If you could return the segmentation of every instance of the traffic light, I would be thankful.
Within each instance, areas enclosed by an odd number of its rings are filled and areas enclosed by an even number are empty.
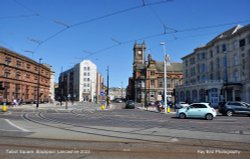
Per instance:
[[[0,81],[0,90],[4,90],[3,84],[4,83]]]

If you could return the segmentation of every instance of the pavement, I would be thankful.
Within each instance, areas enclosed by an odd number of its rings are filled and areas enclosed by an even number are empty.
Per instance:
[[[8,110],[24,110],[22,109],[29,110],[49,110],[47,109],[54,110],[72,110],[82,105],[87,105],[90,103],[86,102],[74,102],[73,105],[70,101],[68,104],[66,109],[66,104],[64,101],[62,105],[61,106],[59,102],[55,102],[53,103],[41,103],[38,108],[36,108],[36,104],[26,104],[15,106],[7,106],[7,112],[3,112],[1,108],[0,111],[0,113],[3,114],[8,112]],[[152,112],[166,114],[174,114],[176,113],[174,109],[171,108],[170,112],[168,113],[163,112],[159,112],[156,107],[152,106],[146,106],[148,107],[142,106],[137,106],[136,109],[138,109]],[[123,106],[115,105],[117,104],[110,103],[110,105],[109,107],[104,109],[104,111],[106,111],[116,109],[123,109]],[[102,110],[101,105],[102,104],[93,104],[96,106],[92,107],[92,111],[97,110]]]
[[[38,109],[39,110],[56,109],[54,110],[64,110],[66,109],[71,110],[77,106],[85,105],[85,102],[74,102],[73,104],[70,102],[69,101],[66,108],[66,104],[64,101],[62,105],[61,106],[59,102],[55,102],[53,103],[43,103],[39,104],[39,106],[37,109],[36,105],[37,104],[25,104],[14,106],[7,106],[7,113],[9,109],[10,110],[14,110],[23,109],[36,110]],[[97,103],[95,107],[97,110],[101,109],[99,105]],[[2,110],[1,108],[1,110],[0,113]],[[87,105],[87,102],[86,103]]]

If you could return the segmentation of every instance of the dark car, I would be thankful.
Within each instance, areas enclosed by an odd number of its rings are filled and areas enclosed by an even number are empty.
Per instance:
[[[134,109],[135,108],[135,104],[134,101],[130,100],[129,100],[126,102],[125,109]]]
[[[225,103],[220,103],[219,108],[219,112],[224,115],[231,116],[234,114],[245,114],[249,116],[250,116],[250,105],[248,103],[242,102],[227,102]]]

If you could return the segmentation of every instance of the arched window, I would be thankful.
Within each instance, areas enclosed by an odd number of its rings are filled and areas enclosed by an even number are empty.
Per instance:
[[[5,69],[4,73],[4,77],[9,78],[11,74],[11,71],[9,69]]]
[[[21,73],[22,72],[18,71],[16,73],[16,79],[20,80],[21,78]]]

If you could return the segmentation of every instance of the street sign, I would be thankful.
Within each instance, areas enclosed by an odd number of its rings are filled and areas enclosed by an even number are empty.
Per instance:
[[[101,97],[102,95],[102,98],[105,94],[103,90],[100,92]]]

